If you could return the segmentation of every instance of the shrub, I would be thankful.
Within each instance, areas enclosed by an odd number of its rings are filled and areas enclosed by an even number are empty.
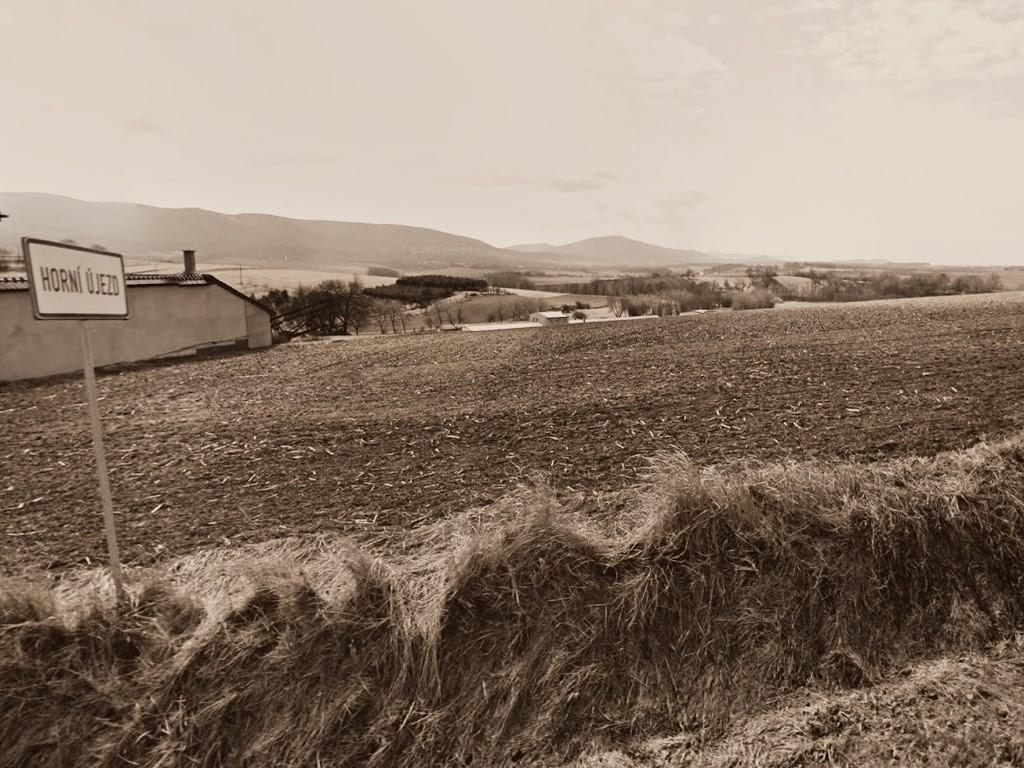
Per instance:
[[[674,304],[677,313],[692,311],[698,309],[711,309],[722,305],[722,292],[716,291],[708,291],[696,292],[692,290],[683,289],[666,293],[665,297]]]
[[[650,313],[652,308],[649,302],[643,299],[633,298],[627,298],[623,300],[623,306],[626,314],[630,317],[642,316]]]
[[[734,294],[731,306],[732,310],[745,310],[754,309],[773,308],[775,303],[774,295],[771,291],[759,289]]]

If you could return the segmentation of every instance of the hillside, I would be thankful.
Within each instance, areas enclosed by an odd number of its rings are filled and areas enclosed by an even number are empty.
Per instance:
[[[554,245],[547,243],[525,243],[508,246],[506,250],[510,250],[522,253],[554,253],[558,250],[559,246]]]
[[[0,766],[274,766],[663,768],[694,765],[1021,765],[1024,603],[1024,420],[1020,414],[1024,295],[1005,293],[760,312],[718,312],[637,323],[601,323],[515,332],[387,335],[125,367],[97,378],[128,600],[114,608],[105,561],[78,376],[0,385],[5,409],[0,469]]]
[[[673,447],[707,464],[743,459],[778,460],[792,457],[877,458],[929,454],[1024,428],[1024,382],[1018,374],[1024,335],[1024,295],[1010,293],[758,312],[715,312],[639,322],[587,323],[564,328],[484,333],[377,335],[336,343],[284,344],[256,354],[100,377],[100,393],[112,406],[104,418],[108,451],[119,458],[110,482],[122,513],[121,550],[125,563],[141,563],[229,540],[254,542],[311,531],[380,535],[495,501],[533,473],[544,473],[556,487],[583,493],[617,491],[637,481],[649,465],[644,458]],[[103,558],[103,533],[83,511],[95,502],[92,463],[80,460],[89,440],[88,424],[80,418],[81,378],[72,378],[0,385],[6,413],[0,460],[0,507],[12,509],[1,527],[0,574],[38,568],[53,572]],[[193,525],[198,503],[209,517]],[[168,461],[167,445],[182,459]]]
[[[590,238],[559,246],[544,243],[515,245],[509,246],[508,250],[556,259],[568,262],[610,266],[628,265],[649,266],[720,263],[720,258],[700,251],[668,248],[620,236],[604,236]]]
[[[59,240],[70,239],[85,245],[99,244],[130,256],[157,260],[175,255],[183,248],[195,248],[204,262],[311,269],[359,265],[385,265],[411,270],[458,265],[491,268],[513,268],[577,266],[631,267],[718,263],[722,259],[698,251],[667,248],[618,236],[596,237],[560,246],[545,243],[499,248],[477,239],[425,228],[404,225],[296,219],[266,214],[228,214],[197,208],[172,209],[125,202],[91,202],[54,194],[0,192],[0,209],[11,216],[0,229],[0,246],[14,249],[23,235]]]
[[[131,257],[156,261],[175,259],[182,248],[196,248],[203,263],[275,267],[296,270],[352,269],[372,265],[389,266],[411,271],[466,267],[489,269],[632,268],[778,263],[786,257],[749,254],[715,253],[661,246],[621,236],[594,237],[562,245],[528,243],[499,248],[481,240],[427,228],[404,225],[298,219],[259,213],[228,214],[197,208],[176,209],[121,202],[91,202],[54,194],[0,192],[0,210],[11,217],[0,226],[0,247],[16,249],[22,235],[105,246]],[[844,262],[845,266],[897,267],[894,262]]]
[[[722,259],[698,251],[672,249],[617,236],[592,238],[560,246],[544,243],[498,248],[480,240],[430,229],[402,225],[296,219],[265,214],[228,214],[196,208],[171,209],[124,202],[90,202],[59,195],[36,193],[0,193],[0,209],[12,217],[0,229],[0,246],[15,248],[23,234],[60,240],[69,238],[83,244],[99,244],[132,256],[160,259],[189,247],[198,250],[203,261],[217,263],[286,266],[293,269],[316,269],[344,265],[378,264],[413,269],[455,264],[494,267],[550,267],[562,264],[623,267],[715,263]]]
[[[27,193],[0,193],[0,209],[11,216],[0,228],[0,246],[15,248],[23,234],[60,240],[70,238],[82,244],[100,244],[131,256],[148,257],[168,256],[188,247],[198,250],[203,261],[285,266],[297,269],[312,269],[341,264],[382,264],[411,268],[440,263],[505,265],[509,254],[480,240],[424,228],[400,225],[294,219],[264,214],[226,214],[195,208],[169,209],[131,203],[88,202],[58,195]]]

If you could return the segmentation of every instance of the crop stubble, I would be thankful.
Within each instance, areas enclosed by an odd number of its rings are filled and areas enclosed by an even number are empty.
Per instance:
[[[538,472],[562,492],[582,494],[620,489],[637,482],[655,453],[679,448],[703,465],[737,458],[880,457],[958,448],[1023,427],[1024,297],[1018,294],[816,308],[797,312],[727,312],[638,323],[624,322],[531,331],[361,339],[353,342],[282,346],[263,353],[138,368],[100,377],[99,386],[122,550],[129,562],[144,563],[201,548],[317,532],[358,532],[406,529],[496,498]],[[44,567],[59,572],[103,559],[104,547],[80,380],[71,378],[1,387],[0,571],[11,574]]]

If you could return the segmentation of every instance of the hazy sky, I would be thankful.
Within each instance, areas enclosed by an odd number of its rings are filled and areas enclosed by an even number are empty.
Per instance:
[[[6,109],[0,122],[0,190],[47,191],[84,198],[427,226],[482,238],[497,245],[621,234],[672,246],[824,258],[860,257],[982,263],[1024,263],[1024,0],[693,0],[688,2],[572,0],[248,1],[204,0],[2,0],[0,11],[0,89]]]

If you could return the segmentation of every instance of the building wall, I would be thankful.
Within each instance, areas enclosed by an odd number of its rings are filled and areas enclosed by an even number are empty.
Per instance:
[[[216,285],[171,285],[129,286],[127,292],[129,315],[127,320],[87,320],[96,365],[143,360],[218,342],[244,341],[250,349],[271,344],[269,316],[257,307]],[[82,360],[79,320],[35,320],[28,291],[0,291],[0,380],[16,380],[81,370]]]
[[[272,332],[269,314],[249,302],[243,302],[245,309],[248,348],[252,349],[266,347],[272,345]]]
[[[567,325],[569,319],[567,315],[562,315],[552,318],[546,316],[542,313],[535,313],[531,315],[531,321],[538,322],[543,325]]]

